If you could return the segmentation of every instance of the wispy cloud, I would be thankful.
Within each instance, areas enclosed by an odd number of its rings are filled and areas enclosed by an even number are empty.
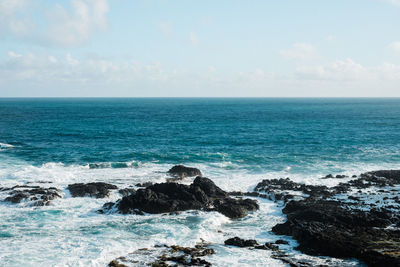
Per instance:
[[[396,41],[398,42],[394,42],[389,45],[389,48],[396,53],[400,55],[400,41]]]
[[[68,7],[58,3],[48,8],[44,9],[33,1],[21,0],[4,0],[0,2],[0,35],[35,43],[42,45],[48,45],[66,47],[70,47],[79,46],[87,43],[96,32],[106,30],[108,26],[107,14],[109,11],[108,0],[70,0]],[[34,21],[41,21],[41,27],[35,24]],[[36,19],[32,18],[35,13]]]
[[[400,7],[400,0],[380,0],[388,3],[389,3],[395,6]]]

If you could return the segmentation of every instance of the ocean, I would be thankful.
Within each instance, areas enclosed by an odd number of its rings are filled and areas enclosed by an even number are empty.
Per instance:
[[[105,266],[113,259],[139,249],[160,244],[192,246],[202,239],[211,243],[217,253],[206,259],[216,266],[287,266],[282,262],[271,257],[271,251],[246,250],[224,246],[223,241],[230,237],[252,238],[266,242],[281,239],[270,231],[274,225],[285,221],[280,204],[266,199],[258,199],[261,209],[239,220],[231,220],[217,212],[189,211],[176,215],[144,215],[99,214],[97,210],[105,203],[122,198],[116,191],[104,199],[86,197],[73,199],[66,188],[71,183],[106,182],[122,188],[144,182],[165,182],[168,169],[177,164],[197,167],[225,191],[251,191],[262,179],[290,177],[294,181],[309,184],[336,185],[338,180],[320,178],[328,174],[358,175],[363,172],[382,169],[400,169],[400,98],[159,98],[1,98],[0,103],[0,187],[10,187],[23,184],[50,185],[61,189],[63,197],[44,207],[33,207],[26,203],[12,204],[0,200],[0,263],[4,266]],[[289,242],[286,250],[295,257],[319,261],[327,258],[307,256],[294,250],[297,242],[288,237],[282,237]],[[358,261],[330,259],[333,266],[358,266]],[[188,178],[182,182],[188,184],[194,179]]]

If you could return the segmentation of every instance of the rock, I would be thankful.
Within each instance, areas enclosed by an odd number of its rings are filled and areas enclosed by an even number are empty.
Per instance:
[[[164,266],[162,267],[171,266],[198,266],[209,267],[213,265],[209,262],[202,258],[216,253],[212,248],[208,248],[208,244],[204,243],[198,243],[193,247],[169,246],[165,245],[147,249],[140,249],[122,257],[120,257],[111,261],[108,266],[112,267],[135,266],[151,266],[155,267]]]
[[[359,176],[353,176],[355,179],[330,187],[299,184],[288,179],[281,179],[263,180],[256,186],[255,191],[265,191],[275,200],[283,199],[287,206],[283,210],[287,217],[287,222],[273,226],[273,233],[291,236],[299,242],[298,249],[305,253],[343,258],[356,258],[372,266],[400,266],[400,230],[396,227],[400,226],[400,217],[398,213],[400,201],[396,201],[395,197],[398,193],[396,185],[400,185],[400,170],[381,170],[364,173]],[[304,193],[292,198],[288,201],[291,191],[296,191]],[[376,199],[375,204],[368,200],[371,195]],[[349,194],[346,200],[342,194]],[[327,178],[334,178],[328,174]]]
[[[324,177],[326,178],[334,178],[332,174],[329,174]]]
[[[256,201],[249,199],[243,199],[224,198],[222,199],[218,199],[214,201],[214,205],[216,210],[226,216],[233,219],[245,217],[248,212],[250,211],[254,211],[260,208]]]
[[[258,205],[255,200],[247,199],[236,199],[229,197],[227,193],[215,185],[211,179],[201,177],[197,177],[191,185],[186,185],[168,182],[155,184],[146,188],[138,189],[136,193],[124,197],[115,203],[115,205],[119,211],[124,214],[139,214],[139,212],[143,212],[155,214],[162,213],[168,213],[189,210],[196,210],[217,211],[233,219],[244,217],[250,211],[258,209]],[[110,205],[102,207],[106,210],[110,209]]]
[[[9,191],[9,196],[4,199],[4,201],[9,202],[15,204],[19,203],[23,201],[30,201],[30,205],[35,206],[45,206],[49,205],[51,201],[57,198],[61,198],[61,192],[59,189],[52,187],[48,188],[44,188],[37,186],[22,185],[20,186],[15,186],[11,188],[3,188],[2,192],[3,191]]]
[[[183,165],[176,165],[170,169],[167,173],[172,176],[176,178],[182,179],[188,177],[202,176],[202,174],[200,170],[196,168],[188,167],[187,167]]]
[[[245,240],[238,237],[234,237],[229,239],[228,239],[224,241],[224,244],[227,245],[239,247],[253,247],[259,244],[258,243],[256,240]]]
[[[342,206],[342,203],[336,201],[318,200],[310,198],[302,201],[290,201],[282,211],[287,215],[287,222],[274,226],[272,230],[276,234],[290,235],[299,242],[298,250],[313,255],[323,255],[342,258],[354,257],[364,261],[372,266],[400,266],[400,230],[388,230],[385,228],[393,223],[391,214],[384,215],[358,210],[350,210]]]
[[[127,196],[133,194],[137,193],[135,192],[137,191],[133,188],[123,188],[125,189],[121,189],[117,192],[123,196]]]
[[[74,197],[78,197],[93,196],[97,198],[101,198],[108,197],[109,195],[109,190],[112,189],[118,189],[118,187],[114,185],[106,183],[98,182],[94,182],[96,183],[86,183],[88,184],[78,183],[68,185],[67,189],[69,190],[73,198]]]
[[[336,175],[335,179],[336,178],[337,178],[341,179],[347,177],[344,175]]]
[[[285,240],[280,239],[276,241],[275,240],[275,244],[286,244],[284,245],[289,244],[289,242]]]
[[[145,182],[143,183],[139,183],[135,185],[138,187],[148,187],[154,184],[151,182]]]

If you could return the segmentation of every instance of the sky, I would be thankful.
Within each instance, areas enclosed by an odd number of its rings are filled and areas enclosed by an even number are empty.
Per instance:
[[[189,0],[0,0],[0,97],[400,97],[400,0]]]

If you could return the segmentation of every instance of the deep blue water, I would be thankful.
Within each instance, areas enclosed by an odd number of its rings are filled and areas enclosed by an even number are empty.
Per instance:
[[[20,158],[34,165],[38,165],[48,162],[61,162],[67,164],[84,164],[92,162],[123,162],[135,160],[142,162],[187,163],[217,162],[223,159],[250,169],[263,171],[268,170],[279,170],[288,166],[295,168],[303,168],[323,162],[338,163],[384,163],[398,162],[400,158],[400,99],[217,99],[155,99],[151,98],[137,99],[0,99],[0,142],[14,145],[15,149],[3,151],[7,156]]]

